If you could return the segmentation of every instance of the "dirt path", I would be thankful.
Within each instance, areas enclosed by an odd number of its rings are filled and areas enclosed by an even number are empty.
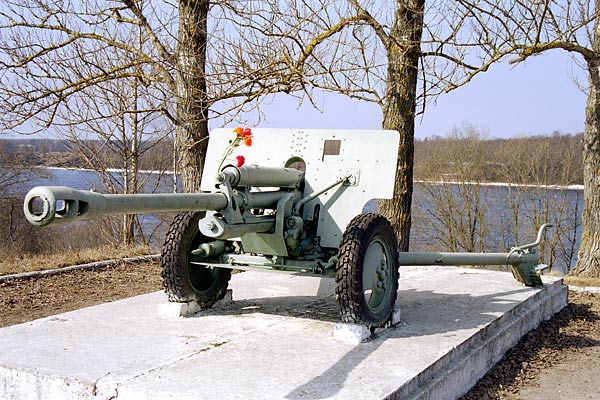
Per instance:
[[[525,400],[542,399],[546,400],[571,398],[575,400],[600,398],[600,295],[570,292],[569,305],[550,320],[545,322],[537,329],[524,337],[463,399],[468,400],[488,399]],[[17,280],[0,284],[0,328],[80,308],[154,291],[161,289],[160,272],[157,263],[143,263],[134,265],[122,265],[98,271],[80,271],[36,279]]]

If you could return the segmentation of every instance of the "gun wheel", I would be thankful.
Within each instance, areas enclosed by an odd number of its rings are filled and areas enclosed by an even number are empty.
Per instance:
[[[344,322],[364,324],[370,327],[380,327],[386,324],[390,319],[397,299],[398,283],[398,253],[396,236],[390,224],[386,218],[377,214],[361,214],[354,218],[349,224],[344,234],[338,254],[338,262],[336,276],[336,295],[337,301],[341,308],[341,317]]]
[[[171,224],[165,240],[160,261],[162,269],[163,286],[170,301],[179,302],[197,301],[203,309],[211,306],[218,300],[224,297],[231,275],[231,270],[224,268],[217,268],[202,266],[190,263],[193,256],[191,252],[201,244],[210,240],[199,232],[198,224],[203,215],[203,212],[177,214]]]

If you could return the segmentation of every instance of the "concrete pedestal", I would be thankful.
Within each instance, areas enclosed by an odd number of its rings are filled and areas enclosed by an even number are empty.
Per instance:
[[[567,289],[559,280],[550,281],[542,288],[524,288],[507,273],[448,267],[402,267],[398,303],[402,311],[401,323],[365,343],[354,344],[333,339],[333,329],[338,320],[333,280],[277,274],[246,272],[232,276],[233,301],[189,318],[161,317],[157,310],[166,297],[159,292],[58,315],[0,330],[0,399],[292,399],[381,399],[386,397],[408,399],[454,399],[465,392],[526,333],[566,305]]]

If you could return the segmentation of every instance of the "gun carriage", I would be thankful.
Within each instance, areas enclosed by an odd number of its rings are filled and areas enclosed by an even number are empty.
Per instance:
[[[375,327],[383,326],[390,320],[397,298],[399,265],[512,264],[514,277],[528,286],[542,285],[536,270],[540,268],[539,258],[533,249],[541,241],[542,228],[536,242],[513,250],[509,253],[480,254],[450,253],[398,253],[396,236],[388,220],[381,215],[363,212],[365,205],[373,199],[392,197],[399,135],[394,131],[255,129],[252,137],[248,132],[217,129],[210,134],[200,193],[108,195],[62,187],[36,187],[27,194],[24,203],[24,214],[33,225],[56,225],[112,214],[178,212],[167,233],[161,256],[162,275],[165,291],[171,301],[182,302],[194,301],[207,308],[224,296],[232,270],[262,270],[333,277],[336,281],[336,295],[343,321]]]

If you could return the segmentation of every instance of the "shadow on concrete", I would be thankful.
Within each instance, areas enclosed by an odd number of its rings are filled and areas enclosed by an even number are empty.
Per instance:
[[[289,393],[286,398],[291,399],[324,398],[334,396],[340,391],[351,372],[356,368],[373,352],[386,341],[400,338],[441,334],[445,336],[453,336],[455,331],[474,329],[489,324],[502,314],[514,308],[520,301],[510,296],[533,290],[527,287],[504,292],[475,296],[467,293],[461,294],[448,294],[425,290],[399,290],[398,301],[402,314],[400,324],[365,343],[355,346],[327,370]],[[239,300],[200,313],[199,318],[203,315],[239,315],[259,313],[330,322],[339,322],[339,309],[330,286],[322,285],[315,296],[295,296],[260,298]]]
[[[402,329],[391,329],[385,333],[396,332],[401,337],[405,337],[445,333],[463,329],[468,329],[484,325],[494,320],[496,316],[513,308],[521,301],[507,299],[512,295],[533,290],[528,288],[521,289],[487,295],[475,296],[468,294],[448,294],[412,289],[399,291],[397,304],[402,310],[401,325]],[[206,315],[248,315],[259,313],[288,317],[301,318],[327,322],[340,322],[339,309],[334,293],[329,292],[311,296],[286,296],[236,300],[228,304],[218,305],[213,308],[203,311],[191,318],[200,318]]]
[[[401,324],[385,332],[367,343],[363,343],[354,347],[327,370],[291,392],[285,397],[289,399],[324,398],[336,395],[341,389],[350,373],[366,358],[387,340],[392,340],[404,337],[424,336],[436,334],[452,335],[454,331],[471,329],[483,326],[495,320],[497,315],[513,308],[519,301],[505,299],[508,296],[530,290],[525,288],[517,290],[481,296],[474,296],[467,294],[446,294],[429,291],[405,290],[399,292],[399,301],[402,311]]]
[[[339,307],[335,301],[335,297],[332,295],[328,297],[304,296],[293,296],[249,299],[235,300],[229,304],[216,306],[208,310],[202,311],[194,316],[200,318],[206,315],[249,315],[258,313],[288,317],[301,318],[330,322],[339,322]]]

